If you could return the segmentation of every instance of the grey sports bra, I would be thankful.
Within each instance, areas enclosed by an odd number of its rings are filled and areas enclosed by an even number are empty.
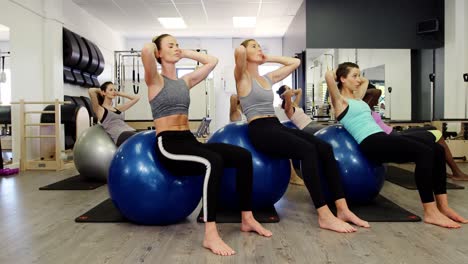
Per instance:
[[[151,100],[149,102],[152,111],[153,119],[157,119],[163,117],[177,114],[181,114],[188,115],[188,111],[190,103],[190,95],[189,88],[183,79],[173,80],[163,76],[164,80],[164,85],[160,92]]]
[[[270,89],[265,89],[259,84],[257,80],[253,78],[250,93],[246,96],[242,97],[241,95],[239,98],[242,108],[248,120],[250,120],[256,116],[275,115],[273,104],[274,97],[273,92],[271,89],[272,83],[271,79],[266,75],[262,76],[267,80],[270,86]]]

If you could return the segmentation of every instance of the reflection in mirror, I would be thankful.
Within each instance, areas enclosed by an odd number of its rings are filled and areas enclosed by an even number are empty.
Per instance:
[[[333,113],[330,109],[327,87],[324,77],[327,70],[335,69],[340,63],[347,62],[352,62],[359,65],[361,72],[361,76],[368,78],[373,85],[382,90],[382,95],[379,101],[379,107],[376,109],[386,118],[390,118],[394,120],[411,120],[411,51],[408,49],[306,49],[307,57],[306,66],[307,72],[306,79],[307,87],[305,91],[306,104],[305,110],[316,119],[323,120],[334,119]]]
[[[374,111],[378,112],[383,116],[385,116],[385,111],[386,107],[385,100],[386,93],[385,84],[385,65],[379,65],[379,66],[363,69],[361,71],[361,75],[367,79],[369,80],[370,86],[375,86],[375,88],[381,90],[382,93],[380,97],[376,106],[374,106]]]

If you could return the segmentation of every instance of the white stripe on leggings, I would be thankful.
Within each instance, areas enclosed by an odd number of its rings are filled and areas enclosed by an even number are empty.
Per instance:
[[[203,198],[202,196],[203,204],[203,217],[204,222],[207,222],[207,191],[209,179],[211,171],[211,166],[210,162],[206,159],[198,156],[188,155],[172,154],[166,151],[163,146],[162,140],[162,136],[158,138],[158,146],[162,154],[166,157],[173,160],[190,161],[201,163],[205,165],[207,169],[206,170],[205,179],[204,177],[203,194]]]

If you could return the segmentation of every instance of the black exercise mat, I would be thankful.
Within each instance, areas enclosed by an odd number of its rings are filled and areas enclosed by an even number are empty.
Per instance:
[[[119,211],[115,206],[110,198],[109,198],[85,213],[75,219],[75,222],[89,222],[94,223],[115,222],[129,222]]]
[[[109,198],[85,213],[75,219],[75,222],[89,222],[93,223],[116,222],[129,222],[118,210],[113,204],[111,199]],[[279,218],[274,206],[270,206],[272,207],[261,210],[254,210],[253,212],[258,222],[265,223],[274,223],[279,222]],[[241,223],[240,211],[223,211],[217,213],[217,223]],[[197,218],[197,222],[203,222],[203,210],[201,210],[199,215]]]
[[[365,205],[357,205],[349,204],[349,207],[357,216],[366,221],[373,222],[416,222],[421,221],[420,217],[410,212],[382,196],[378,195],[374,201],[369,204]],[[334,206],[330,206],[332,211],[336,214],[336,210]]]
[[[90,190],[95,189],[101,186],[106,184],[106,182],[98,181],[87,178],[80,175],[76,175],[76,176],[71,177],[61,181],[45,186],[39,188],[39,190]]]
[[[276,223],[280,221],[279,217],[274,206],[272,206],[258,210],[253,210],[253,214],[256,220],[261,223]],[[239,210],[219,209],[216,215],[216,223],[241,223],[241,213]],[[197,218],[198,223],[203,223],[203,208],[202,208]]]
[[[410,171],[394,166],[388,165],[387,168],[386,180],[393,183],[410,190],[417,190],[417,189],[414,177],[414,172]],[[455,184],[448,182],[447,183],[447,189],[465,189],[465,187]]]
[[[420,217],[417,216],[395,204],[384,197],[379,195],[372,204],[364,205],[349,205],[351,210],[362,219],[371,222],[412,222],[421,221]],[[117,209],[109,198],[90,210],[75,219],[75,222],[89,222],[93,223],[116,222],[129,222]],[[276,223],[280,220],[274,206],[263,210],[254,210],[254,215],[257,220],[262,223]],[[223,211],[217,213],[217,223],[241,223],[240,211]],[[198,222],[203,222],[203,210],[201,210],[197,219]],[[332,207],[331,208],[336,214],[336,210]]]

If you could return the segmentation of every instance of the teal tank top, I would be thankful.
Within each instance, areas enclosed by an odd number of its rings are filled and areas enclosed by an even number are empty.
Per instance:
[[[337,119],[359,144],[366,138],[371,135],[380,132],[384,132],[377,123],[376,123],[371,114],[371,110],[367,103],[361,100],[351,99],[347,99],[348,106],[345,110]]]

